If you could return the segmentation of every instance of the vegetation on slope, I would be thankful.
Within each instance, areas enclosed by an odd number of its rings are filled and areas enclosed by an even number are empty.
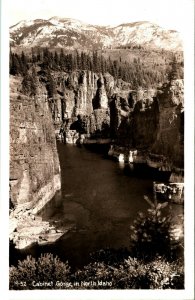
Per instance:
[[[168,79],[168,75],[172,67],[173,61],[176,65],[177,73],[177,78],[183,78],[183,62],[180,54],[176,55],[169,52],[161,51],[149,51],[142,49],[106,51],[80,52],[76,51],[65,53],[62,48],[60,52],[56,51],[49,51],[47,47],[42,49],[38,48],[36,50],[32,49],[31,54],[25,55],[24,52],[20,54],[10,52],[10,74],[15,75],[19,74],[25,76],[29,68],[33,65],[38,65],[43,70],[47,69],[57,71],[71,72],[77,70],[88,70],[99,73],[109,73],[116,79],[121,79],[127,82],[131,83],[133,89],[134,89],[140,86],[144,88],[152,87],[156,87],[160,85]]]

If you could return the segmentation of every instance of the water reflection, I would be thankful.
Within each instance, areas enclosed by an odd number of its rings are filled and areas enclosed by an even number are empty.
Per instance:
[[[128,164],[131,171],[135,170],[134,169],[134,167],[133,163],[130,163]]]
[[[123,161],[119,161],[118,163],[119,165],[119,167],[122,171],[125,167],[125,162]]]

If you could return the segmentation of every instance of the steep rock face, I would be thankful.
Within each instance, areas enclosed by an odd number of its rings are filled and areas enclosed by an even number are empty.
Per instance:
[[[64,73],[54,74],[55,79],[57,84],[61,81],[62,82],[61,87],[58,91],[64,94],[64,108],[68,118],[74,117],[79,114],[82,115],[89,115],[95,109],[108,109],[108,99],[102,74],[97,74],[90,71],[82,71],[78,72],[73,72],[69,74]]]
[[[183,182],[184,154],[184,105],[183,80],[172,80],[171,82],[164,85],[156,94],[154,90],[150,90],[126,91],[122,96],[120,92],[113,95],[110,102],[110,120],[111,131],[115,139],[115,152],[119,154],[116,149],[120,148],[120,153],[124,152],[125,156],[129,149],[136,149],[142,152],[144,157],[144,161],[149,165],[165,171],[172,171],[170,180],[174,182]]]
[[[105,76],[89,71],[78,71],[76,72],[68,73],[56,72],[52,74],[56,84],[56,93],[53,98],[51,108],[54,121],[58,128],[63,122],[66,129],[76,130],[80,131],[79,127],[83,127],[82,129],[87,133],[91,135],[103,132],[110,127],[109,99],[113,92],[117,90],[116,84],[114,79],[111,75],[107,74]]]
[[[154,141],[156,134],[156,129],[158,121],[158,106],[156,101],[154,97],[156,91],[152,90],[145,90],[139,89],[136,91],[132,91],[128,89],[117,93],[112,96],[110,104],[111,118],[111,125],[113,136],[115,136],[117,143],[123,146],[131,147],[146,148],[150,146]]]
[[[79,115],[90,114],[92,111],[92,99],[94,95],[96,89],[95,85],[96,83],[95,79],[91,73],[90,71],[89,73],[83,72],[72,72],[71,74],[67,74],[64,83],[64,91],[65,99],[64,97],[65,110],[65,114],[66,112],[68,118],[70,118]]]
[[[175,166],[179,168],[183,168],[184,158],[184,89],[183,80],[172,80],[170,83],[163,86],[161,93],[158,93],[159,113],[159,124],[157,136],[154,144],[151,150],[158,154],[164,154],[173,164]]]
[[[37,89],[36,96],[21,94],[21,79],[15,77],[11,77],[10,82],[10,201],[16,206],[19,204],[31,203],[35,205],[40,202],[44,205],[49,200],[53,197],[55,193],[60,187],[60,169],[58,156],[56,147],[55,136],[51,114],[47,100],[47,91],[40,83]]]
[[[162,86],[161,90],[157,91],[151,88],[145,89],[140,88],[136,91],[131,89],[131,84],[125,82],[120,79],[116,80],[108,73],[103,75],[89,71],[76,71],[71,73],[55,72],[52,75],[55,81],[56,87],[56,91],[51,100],[50,105],[54,122],[59,130],[62,123],[68,134],[68,130],[75,130],[80,133],[85,133],[88,137],[97,138],[106,138],[110,137],[115,140],[115,145],[126,148],[127,154],[129,150],[137,149],[140,155],[144,151],[144,161],[148,160],[149,164],[159,168],[169,171],[175,168],[179,168],[183,169],[183,142],[184,138],[183,133],[184,122],[183,101],[183,80],[174,80]]]
[[[100,75],[100,77],[97,81],[97,90],[95,95],[93,99],[93,108],[96,109],[108,109],[108,99],[105,88],[104,84],[104,80],[102,75]]]
[[[138,101],[135,106],[133,113],[131,114],[129,119],[131,131],[130,145],[133,147],[137,148],[146,149],[151,146],[154,142],[156,138],[157,132],[158,123],[159,115],[158,104],[156,99],[152,100],[154,101],[149,101],[148,103],[143,100]]]

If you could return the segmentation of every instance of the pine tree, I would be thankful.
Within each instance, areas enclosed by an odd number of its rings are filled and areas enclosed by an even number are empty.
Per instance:
[[[37,51],[37,62],[40,62],[42,59],[40,48],[38,48]]]
[[[26,74],[25,73],[22,83],[22,89],[24,93],[31,96],[35,96],[37,91],[37,80],[36,71],[33,71],[31,75],[28,71]]]
[[[137,218],[131,228],[132,253],[136,255],[139,258],[150,261],[159,256],[163,256],[170,260],[176,257],[177,252],[179,249],[182,242],[182,234],[181,239],[177,239],[174,234],[176,227],[172,222],[172,217],[169,212],[166,217],[163,214],[163,209],[168,206],[168,202],[158,203],[156,200],[152,201],[146,196],[144,196],[145,201],[151,206],[146,213],[139,212]]]
[[[22,75],[26,75],[27,74],[28,66],[27,59],[23,51],[22,50],[21,57],[19,59],[20,66],[21,72]]]
[[[86,69],[85,56],[84,52],[81,52],[81,69],[84,70]]]
[[[74,71],[78,69],[77,63],[77,59],[75,55],[73,55],[73,69]]]
[[[64,69],[65,63],[65,57],[63,49],[61,49],[59,60],[59,64],[62,70]]]
[[[16,75],[21,74],[21,66],[17,55],[15,54],[11,54],[12,58],[11,61],[10,70],[10,74],[12,75]]]
[[[170,81],[174,80],[179,79],[178,64],[175,54],[172,59],[171,65],[171,69],[168,75],[168,80]]]
[[[73,61],[72,54],[67,54],[65,57],[65,66],[67,71],[70,72],[73,70]]]
[[[48,63],[50,68],[53,69],[55,64],[54,60],[54,56],[52,52],[49,52],[49,54]]]
[[[50,72],[48,72],[47,81],[48,79],[47,83],[47,87],[46,85],[48,92],[48,94],[49,98],[53,98],[53,97],[56,92],[56,85],[54,80]]]
[[[77,66],[79,70],[81,67],[81,58],[78,51],[76,51],[76,56]]]
[[[92,60],[90,55],[87,55],[87,63],[86,61],[87,66],[87,70],[93,71],[93,69]]]
[[[54,64],[56,68],[59,66],[59,57],[57,52],[55,50],[54,57]]]
[[[92,57],[92,61],[93,71],[95,72],[99,72],[100,70],[100,61],[99,60],[97,51],[94,51]]]
[[[35,54],[34,48],[31,48],[31,60],[33,64],[37,62],[37,58]]]

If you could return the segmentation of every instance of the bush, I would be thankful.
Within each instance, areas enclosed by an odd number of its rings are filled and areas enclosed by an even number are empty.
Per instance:
[[[136,258],[129,257],[128,259],[124,260],[120,265],[113,267],[112,265],[108,265],[102,262],[100,263],[92,263],[84,267],[83,270],[77,271],[74,275],[74,280],[80,283],[83,282],[93,283],[88,286],[78,286],[78,288],[93,289],[161,289],[184,289],[184,270],[181,261],[171,262],[173,263],[168,262],[164,259],[160,258],[148,263],[141,261]]]
[[[124,260],[130,256],[130,252],[125,248],[116,249],[110,248],[106,248],[92,253],[91,252],[90,257],[92,262],[102,262],[105,264],[109,265],[116,266],[123,262]]]
[[[172,224],[172,216],[168,213],[166,217],[162,215],[162,209],[166,207],[168,204],[167,202],[163,203],[159,203],[150,201],[146,196],[145,200],[150,204],[151,208],[147,210],[146,214],[139,212],[137,218],[131,227],[131,235],[132,255],[138,258],[146,261],[150,261],[154,259],[159,256],[162,256],[169,260],[173,260],[178,258],[178,255],[181,241],[176,237],[174,233],[177,228],[175,224]]]
[[[61,262],[58,257],[54,257],[52,254],[46,253],[48,254],[42,254],[37,260],[29,255],[25,260],[18,262],[18,267],[11,266],[9,274],[10,282],[10,289],[46,289],[50,288],[54,289],[60,286],[56,287],[56,282],[61,281],[65,282],[67,279],[70,272],[70,269],[67,262],[65,263]],[[52,286],[36,286],[34,285],[39,282],[47,283],[52,282]]]
[[[157,258],[157,259],[146,265],[146,274],[148,279],[150,283],[150,289],[184,289],[184,271],[183,262],[180,260],[175,261],[170,263],[165,260],[161,258]]]
[[[10,267],[10,289],[82,289],[184,289],[184,270],[182,261],[169,262],[160,257],[150,262],[145,262],[136,258],[129,257],[113,264],[102,260],[90,263],[82,269],[71,274],[67,262],[65,264],[51,254],[46,254],[37,259],[28,256],[24,261],[19,261],[18,267]],[[33,283],[48,283],[52,282],[52,286],[34,286]],[[62,282],[62,285],[57,283]]]

